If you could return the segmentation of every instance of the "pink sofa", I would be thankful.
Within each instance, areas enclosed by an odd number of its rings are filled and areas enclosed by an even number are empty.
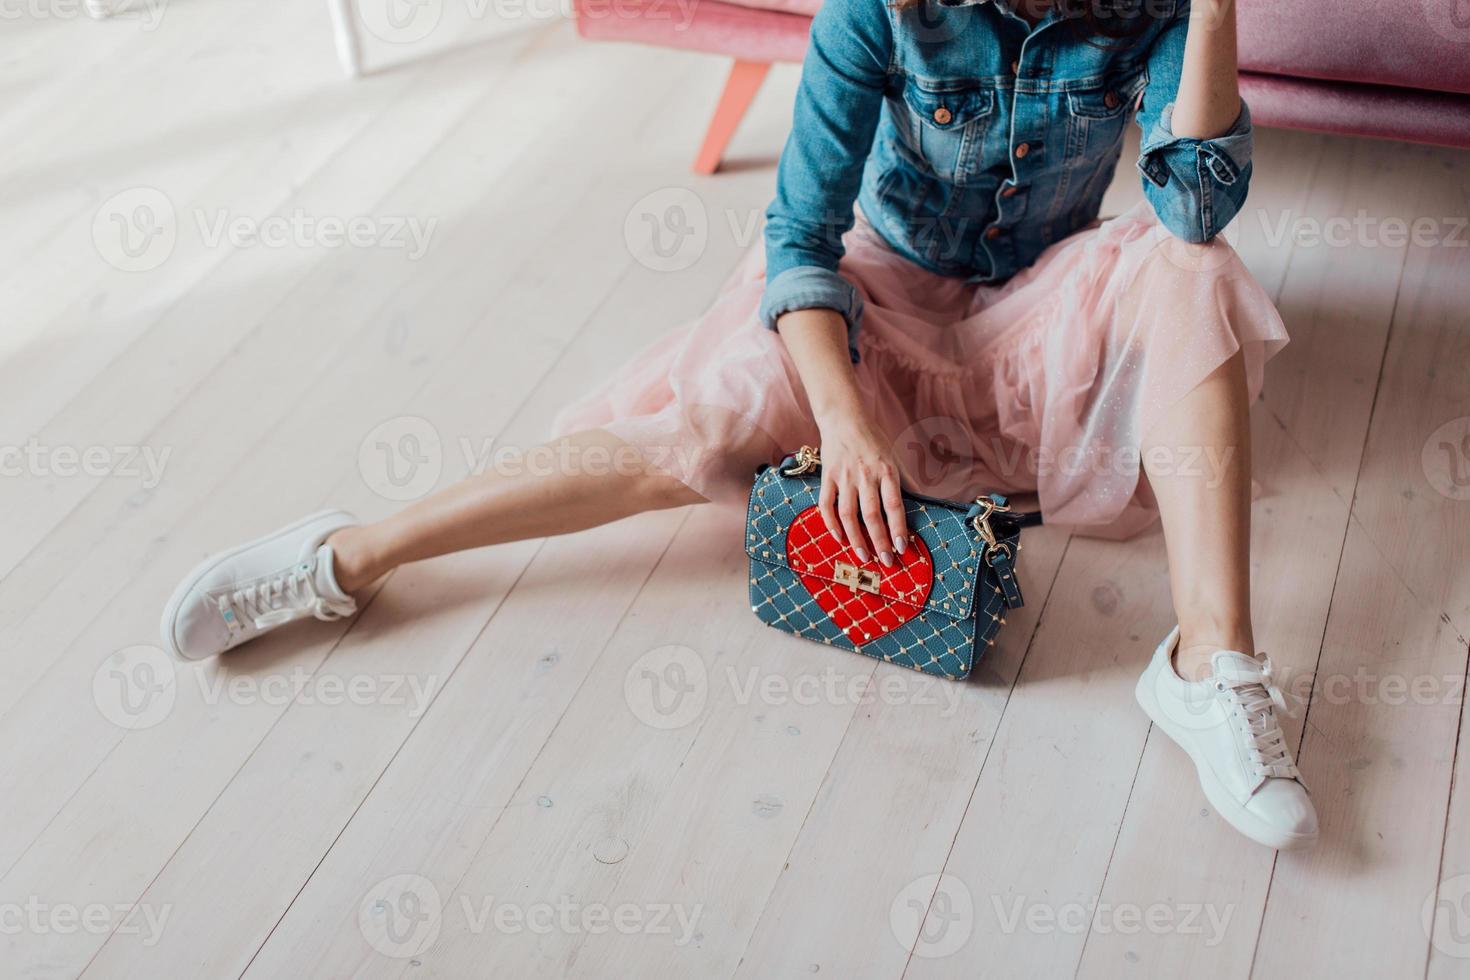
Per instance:
[[[1298,0],[1292,3],[1239,0],[1241,84],[1256,124],[1396,139],[1470,148],[1470,15],[1460,11],[1462,0]],[[734,59],[734,65],[694,166],[698,173],[715,171],[731,136],[773,62],[802,60],[811,18],[822,0],[576,0],[579,32],[586,38],[633,41],[709,52]]]

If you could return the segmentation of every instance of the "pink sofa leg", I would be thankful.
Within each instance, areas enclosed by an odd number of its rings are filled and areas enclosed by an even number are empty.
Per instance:
[[[735,60],[693,168],[696,174],[707,175],[715,172],[738,125],[771,67],[771,63]]]

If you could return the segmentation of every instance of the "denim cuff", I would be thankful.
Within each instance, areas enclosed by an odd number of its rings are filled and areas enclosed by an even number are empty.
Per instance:
[[[856,344],[863,310],[863,300],[854,287],[835,272],[818,266],[797,266],[787,269],[767,282],[759,311],[760,320],[767,329],[775,330],[779,316],[794,310],[811,309],[831,309],[842,315],[846,323],[849,355],[853,363],[858,363],[859,357]]]
[[[1169,169],[1164,159],[1165,151],[1177,149],[1194,149],[1205,169],[1221,184],[1227,186],[1233,184],[1251,161],[1253,150],[1253,129],[1248,106],[1242,98],[1240,113],[1231,128],[1219,137],[1204,139],[1175,136],[1172,130],[1173,102],[1164,107],[1154,131],[1146,136],[1142,144],[1137,166],[1141,173],[1159,188],[1165,186],[1169,178]]]

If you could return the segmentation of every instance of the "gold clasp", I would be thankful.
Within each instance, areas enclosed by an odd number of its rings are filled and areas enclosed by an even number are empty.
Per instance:
[[[1009,512],[1012,508],[1007,504],[998,504],[988,496],[981,496],[976,499],[976,503],[981,507],[981,511],[972,521],[974,528],[987,545],[987,554],[993,552],[998,546],[998,539],[990,523],[990,518],[993,514]]]
[[[795,455],[795,462],[788,468],[781,472],[786,476],[801,476],[812,472],[821,464],[819,450],[813,446],[804,445],[798,449]]]
[[[879,594],[879,585],[881,578],[878,572],[872,570],[859,568],[844,562],[838,561],[834,563],[834,576],[836,581],[851,588],[875,594]]]

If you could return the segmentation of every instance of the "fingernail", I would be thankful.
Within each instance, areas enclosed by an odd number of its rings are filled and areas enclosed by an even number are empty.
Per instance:
[[[863,547],[855,547],[854,550],[860,561],[866,562],[870,560],[870,556]]]
[[[893,554],[887,551],[885,551],[880,553],[880,561],[886,566],[892,567],[894,563]]]
[[[895,547],[898,554],[901,555],[905,553],[908,543],[906,539],[900,535],[895,538]]]

